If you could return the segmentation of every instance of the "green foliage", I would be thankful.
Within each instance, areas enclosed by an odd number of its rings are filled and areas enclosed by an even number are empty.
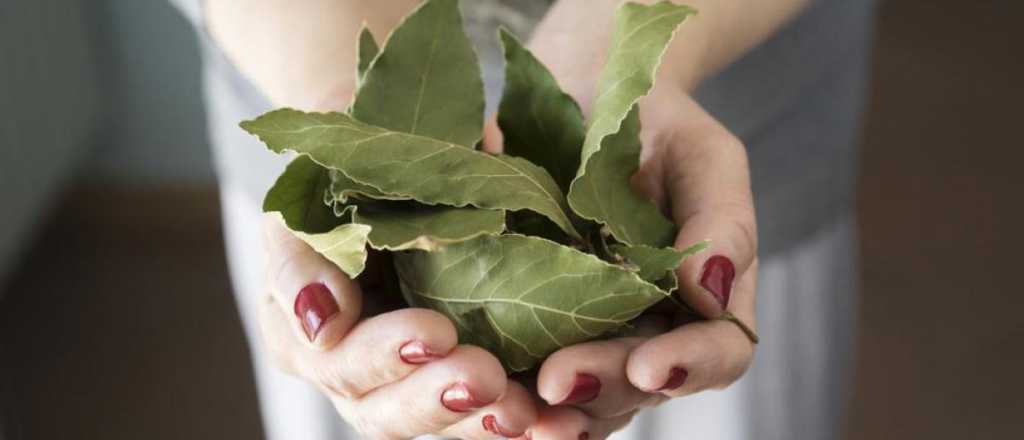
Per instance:
[[[585,134],[583,116],[575,100],[561,90],[556,80],[544,65],[538,60],[509,32],[503,29],[499,33],[503,45],[506,61],[504,90],[498,114],[498,123],[504,135],[504,153],[525,158],[545,168],[555,179],[563,191],[567,191],[579,165],[581,148]]]
[[[653,88],[655,73],[667,46],[678,26],[696,11],[691,8],[666,2],[647,6],[630,3],[624,4],[618,11],[608,59],[598,82],[593,108],[582,150],[582,162],[568,194],[569,202],[575,212],[583,217],[605,224],[615,238],[624,243],[662,247],[671,245],[676,232],[673,223],[664,217],[650,201],[623,184],[638,168],[640,149],[640,127],[637,102]]]
[[[499,34],[505,50],[507,83],[497,119],[505,137],[506,154],[497,155],[475,150],[482,134],[484,98],[477,58],[463,30],[457,0],[428,0],[405,19],[380,48],[366,29],[359,36],[357,95],[348,113],[311,113],[281,108],[240,124],[276,152],[292,151],[299,154],[268,193],[263,210],[278,213],[292,231],[354,278],[362,271],[368,248],[393,252],[397,281],[408,303],[443,312],[457,324],[461,340],[495,352],[510,372],[531,369],[557,348],[621,332],[637,315],[670,296],[677,285],[674,271],[683,259],[707,247],[705,242],[681,251],[671,248],[677,229],[651,202],[633,191],[628,180],[638,167],[640,147],[637,101],[651,89],[657,65],[675,30],[694,10],[667,2],[646,6],[628,3],[618,10],[611,52],[598,87],[593,115],[586,125],[577,103],[561,90],[552,74],[513,36],[504,30]]]

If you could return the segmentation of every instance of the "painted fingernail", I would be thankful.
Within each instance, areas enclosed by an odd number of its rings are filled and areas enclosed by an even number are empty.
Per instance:
[[[403,362],[410,364],[424,364],[441,358],[442,357],[432,352],[426,344],[421,341],[410,341],[401,346],[399,350],[399,356]]]
[[[721,255],[717,255],[708,259],[704,265],[702,275],[700,281],[700,285],[712,294],[720,304],[723,310],[727,309],[735,273],[735,268],[731,260],[727,257]]]
[[[668,378],[662,387],[658,388],[657,391],[664,391],[676,389],[684,384],[688,376],[688,372],[684,368],[677,367],[670,369],[670,373]]]
[[[597,398],[600,392],[602,386],[600,380],[596,377],[592,375],[584,373],[578,373],[575,378],[572,390],[558,405],[571,405],[587,403]]]
[[[511,434],[497,422],[496,416],[489,414],[482,417],[482,424],[484,429],[496,435],[506,438],[515,438],[524,435],[528,436],[528,434]]]
[[[487,406],[487,402],[483,402],[474,397],[466,385],[459,383],[450,387],[441,394],[441,404],[451,411],[461,413],[468,412]]]
[[[587,432],[583,432],[578,436],[578,440],[589,440],[589,433]]]
[[[312,283],[302,288],[295,299],[294,308],[294,313],[300,321],[309,341],[314,341],[323,324],[338,313],[339,309],[329,289],[323,283]]]

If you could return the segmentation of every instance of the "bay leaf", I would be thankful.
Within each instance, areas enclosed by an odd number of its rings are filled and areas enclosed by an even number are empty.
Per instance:
[[[444,113],[451,109],[471,110],[477,100],[482,108],[483,95],[449,93],[445,88],[450,86],[448,79],[463,79],[477,68],[475,56],[461,28],[456,2],[428,2],[400,23],[393,32],[383,50],[378,47],[371,33],[364,27],[359,36],[358,53],[360,84],[351,112],[358,119],[396,130],[444,139],[452,132],[466,131],[470,136],[461,138],[463,142],[475,142],[480,133],[472,131],[473,119],[459,113],[430,121],[410,119],[408,111]],[[352,221],[372,227],[369,239],[371,247],[380,250],[420,249],[431,250],[448,243],[464,240],[480,235],[501,233],[505,227],[503,211],[481,210],[443,206],[416,206],[410,203],[367,203],[365,199],[384,200],[407,200],[411,197],[386,193],[370,185],[359,183],[338,170],[331,170],[332,183],[326,199],[339,215],[352,209]],[[403,101],[382,105],[365,102],[380,99],[381,92],[410,94]],[[348,202],[353,195],[361,205],[354,209]],[[376,82],[363,83],[367,75],[376,78]],[[409,57],[411,53],[430,56]],[[385,60],[376,65],[378,55]],[[447,30],[436,26],[453,26]],[[440,53],[440,59],[431,53]]]
[[[647,308],[666,297],[666,293],[622,267],[602,261],[594,256],[544,239],[511,234],[498,236],[486,236],[446,246],[434,252],[411,251],[395,254],[395,265],[403,292],[410,303],[442,312],[455,322],[462,340],[479,344],[495,353],[509,371],[522,371],[532,367],[559,348],[595,338],[624,325]]]
[[[500,29],[499,34],[504,49],[505,63],[505,86],[498,113],[497,120],[504,138],[504,153],[525,158],[547,170],[563,190],[567,191],[579,165],[585,130],[581,110],[574,99],[562,91],[553,75],[517,38],[504,29]]]
[[[642,245],[631,246],[616,244],[611,246],[611,250],[625,260],[628,266],[635,268],[637,275],[646,281],[655,283],[668,292],[674,291],[679,285],[675,275],[675,271],[685,258],[692,256],[708,248],[711,242],[704,240],[681,250],[676,249],[672,247],[658,248]]]
[[[622,243],[664,247],[671,245],[676,235],[676,226],[662,215],[654,203],[637,193],[630,183],[631,176],[638,170],[641,147],[639,135],[640,127],[638,107],[634,106],[621,125],[620,130],[604,139],[602,148],[586,165],[588,172],[574,181],[569,194],[569,202],[574,212],[585,218],[603,223],[614,238]]]
[[[444,206],[430,206],[389,203],[371,203],[358,205],[353,211],[352,218],[354,223],[370,226],[369,243],[374,249],[394,251],[412,249],[434,251],[445,245],[468,240],[486,234],[501,234],[505,229],[505,212],[500,210],[490,210],[470,208],[456,208]]]
[[[691,8],[664,1],[651,5],[624,3],[617,12],[610,51],[598,83],[592,112],[583,146],[581,163],[567,197],[573,210],[582,217],[605,224],[618,241],[628,244],[642,244],[657,247],[669,246],[675,234],[675,225],[663,216],[654,204],[629,186],[629,178],[638,167],[640,149],[639,134],[640,127],[636,104],[653,86],[655,73],[667,46],[679,25],[696,11]]]
[[[405,196],[429,205],[441,204],[458,207],[470,205],[484,209],[531,210],[544,215],[573,237],[580,237],[568,215],[565,199],[557,185],[546,171],[524,159],[485,153],[435,139],[393,131],[363,123],[344,113],[306,113],[291,109],[278,109],[241,124],[244,129],[257,136],[272,150],[279,153],[289,150],[307,155],[323,166],[340,171],[357,182],[373,186],[384,193]]]
[[[264,198],[263,212],[280,212],[286,225],[290,230],[311,233],[327,232],[341,223],[330,208],[320,203],[324,193],[330,184],[329,171],[306,156],[298,156],[289,163],[285,170],[277,179]]]
[[[350,198],[366,198],[378,200],[409,200],[409,197],[385,193],[374,187],[369,185],[362,184],[350,178],[341,171],[333,169],[329,171],[329,178],[330,182],[326,192],[324,200],[327,205],[332,205],[339,204],[346,205],[350,202]]]
[[[392,32],[369,67],[358,90],[351,112],[357,120],[394,131],[424,136],[471,148],[481,139],[483,122],[484,102],[483,84],[476,54],[463,28],[457,0],[429,0],[424,2],[401,22]]]
[[[266,195],[263,206],[264,212],[276,214],[288,229],[297,237],[305,242],[351,277],[357,277],[364,269],[367,256],[366,247],[370,230],[369,226],[344,222],[333,214],[331,208],[321,203],[322,195],[330,182],[327,170],[304,156],[299,156],[291,162]]]
[[[379,52],[379,48],[376,41],[368,28],[364,25],[359,33],[357,51],[357,86],[361,84],[370,65]]]
[[[371,230],[370,226],[354,223],[344,223],[327,232],[310,234],[299,231],[291,231],[298,237],[320,254],[333,263],[351,278],[356,278],[365,268],[367,257],[366,247]]]

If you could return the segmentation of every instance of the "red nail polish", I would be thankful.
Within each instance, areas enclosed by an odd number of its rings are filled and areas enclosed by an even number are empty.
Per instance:
[[[527,434],[511,434],[497,423],[496,415],[488,414],[482,418],[482,424],[484,429],[496,435],[506,438],[514,438],[519,437],[522,435],[529,435]]]
[[[465,384],[458,383],[450,387],[441,394],[441,404],[451,411],[461,413],[468,412],[487,406],[487,402],[483,402],[474,397],[468,388]]]
[[[723,310],[727,309],[735,273],[735,267],[730,259],[721,255],[717,255],[708,259],[703,267],[703,272],[700,281],[700,285],[711,293],[720,304]]]
[[[401,346],[399,350],[399,356],[403,362],[410,364],[424,364],[441,358],[441,356],[435,354],[421,341],[410,341]]]
[[[578,436],[578,440],[589,440],[589,433],[587,432],[583,432]]]
[[[572,390],[558,405],[571,405],[587,403],[597,398],[600,392],[602,386],[600,380],[596,377],[592,375],[584,373],[578,373],[575,378]]]
[[[670,369],[670,373],[668,378],[662,387],[658,388],[657,391],[664,391],[676,389],[683,385],[688,377],[688,373],[685,369],[678,367]]]
[[[300,321],[306,334],[310,341],[314,341],[323,324],[339,312],[338,306],[328,288],[323,283],[311,283],[301,289],[295,300],[294,307],[294,312]]]

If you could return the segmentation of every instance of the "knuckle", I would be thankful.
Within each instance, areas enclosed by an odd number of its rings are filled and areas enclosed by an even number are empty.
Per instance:
[[[335,366],[323,363],[316,363],[315,365],[311,365],[309,369],[311,377],[307,378],[328,390],[332,393],[347,399],[358,397],[357,386],[350,380],[346,376],[343,371]]]
[[[745,335],[738,329],[732,329],[728,334],[729,341],[723,341],[720,345],[721,355],[718,364],[722,373],[720,377],[719,383],[715,384],[715,388],[725,388],[733,384],[741,378],[748,370],[752,363],[754,354],[754,345],[748,341]],[[735,327],[732,323],[728,323],[723,322],[731,327]]]
[[[471,345],[461,345],[456,348],[459,355],[458,358],[461,360],[460,364],[464,366],[473,366],[475,371],[479,371],[481,375],[493,375],[497,374],[504,378],[504,370],[497,358],[492,354],[483,348]]]
[[[275,286],[277,281],[283,279],[283,274],[292,270],[296,270],[303,266],[303,259],[306,255],[303,248],[304,244],[298,243],[287,243],[276,247],[268,256],[267,262],[268,268],[268,279],[271,289]]]
[[[450,350],[457,344],[458,338],[455,326],[447,317],[436,311],[420,308],[408,308],[390,312],[384,316],[379,317],[385,320],[388,327],[397,335],[402,335],[407,339],[420,339],[430,344],[433,349],[446,352]],[[378,321],[383,325],[385,321]]]
[[[281,328],[274,321],[274,314],[279,313],[277,304],[268,296],[259,306],[260,338],[263,349],[270,363],[280,370],[291,375],[296,375],[294,353],[287,341],[289,336],[280,334]]]
[[[758,242],[756,226],[755,222],[741,219],[734,219],[732,222],[733,227],[736,231],[737,243],[738,250],[747,258],[752,258],[757,255],[758,249]],[[745,208],[748,209],[752,211],[752,208]]]
[[[716,125],[714,129],[707,130],[697,141],[697,143],[718,150],[723,150],[728,153],[741,157],[746,161],[747,151],[745,145],[740,139],[723,127]]]

